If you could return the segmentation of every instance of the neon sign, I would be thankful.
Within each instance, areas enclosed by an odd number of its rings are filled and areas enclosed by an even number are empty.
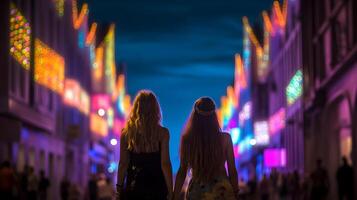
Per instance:
[[[48,88],[57,93],[62,94],[64,86],[64,77],[65,63],[64,58],[45,44],[38,39],[35,39],[35,53],[34,78],[36,82]]]
[[[254,123],[254,130],[255,138],[257,145],[265,145],[269,144],[269,138],[270,140],[269,133],[269,126],[267,121],[258,121]]]
[[[286,94],[287,102],[289,106],[295,103],[297,99],[299,99],[302,94],[303,75],[301,70],[298,70],[292,78],[286,88]]]
[[[282,149],[277,148],[275,149],[265,149],[264,152],[264,165],[267,167],[273,168],[274,167],[285,167],[286,165],[286,151],[283,147]]]
[[[281,108],[274,114],[269,118],[269,134],[272,135],[276,134],[284,128],[285,128],[285,121],[286,113],[285,108]]]

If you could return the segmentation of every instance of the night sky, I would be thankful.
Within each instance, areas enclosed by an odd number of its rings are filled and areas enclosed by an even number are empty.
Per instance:
[[[170,151],[174,172],[178,170],[178,150],[181,131],[184,124],[195,100],[201,96],[211,96],[219,106],[221,96],[225,95],[227,86],[233,83],[234,67],[234,54],[242,50],[242,25],[241,18],[248,15],[251,24],[260,18],[262,10],[271,8],[273,0],[251,0],[247,1],[239,0],[156,0],[88,0],[90,12],[90,19],[100,23],[116,22],[116,55],[117,63],[125,62],[127,66],[127,84],[130,95],[134,97],[139,89],[149,89],[155,92],[161,104],[163,116],[163,123],[171,132]]]

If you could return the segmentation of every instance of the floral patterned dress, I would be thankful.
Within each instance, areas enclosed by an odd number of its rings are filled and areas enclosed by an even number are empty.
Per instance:
[[[188,189],[186,195],[186,200],[236,200],[236,198],[234,194],[233,188],[230,182],[227,177],[219,177],[208,183],[203,184],[196,181],[191,180],[189,184]]]

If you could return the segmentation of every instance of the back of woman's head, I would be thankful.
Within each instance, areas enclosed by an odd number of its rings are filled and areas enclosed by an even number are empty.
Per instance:
[[[181,142],[181,159],[186,158],[190,167],[193,169],[193,174],[198,180],[205,181],[210,180],[214,175],[222,164],[223,160],[223,149],[221,137],[221,131],[216,113],[216,109],[214,101],[208,97],[202,97],[195,102],[194,107],[184,130]]]
[[[159,129],[161,121],[161,112],[159,104],[156,97],[153,92],[146,90],[140,90],[134,100],[132,109],[125,127],[122,134],[125,134],[128,144],[128,149],[131,150],[142,151],[147,152],[156,150],[159,137]]]

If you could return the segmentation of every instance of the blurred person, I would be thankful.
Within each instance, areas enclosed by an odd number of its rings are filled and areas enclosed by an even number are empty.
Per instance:
[[[352,166],[349,165],[346,157],[342,157],[342,165],[338,168],[336,176],[337,178],[337,182],[338,190],[339,200],[352,200],[353,198],[353,188],[354,183],[353,178],[354,177],[353,170]]]
[[[238,198],[238,177],[235,164],[232,141],[230,135],[221,131],[217,117],[215,104],[211,98],[207,97],[200,97],[195,103],[185,128],[181,139],[180,156],[180,166],[176,178],[174,193],[174,199],[178,199],[179,194],[182,190],[182,186],[184,182],[188,170],[192,170],[192,177],[186,195],[186,200],[207,199],[229,200]],[[228,168],[228,176],[225,167],[226,161]]]
[[[48,189],[50,186],[50,182],[48,178],[44,176],[46,175],[45,174],[44,170],[42,170],[40,171],[39,188],[39,199],[42,200],[46,200],[47,198],[47,193]]]
[[[291,174],[291,179],[290,183],[291,187],[291,196],[292,200],[299,200],[300,198],[301,189],[300,182],[301,182],[300,180],[300,176],[298,171],[297,170],[293,170],[295,171]]]
[[[259,187],[260,199],[263,200],[269,200],[270,192],[270,186],[271,188],[270,181],[268,179],[266,174],[264,174],[261,181],[260,180]]]
[[[247,195],[248,191],[248,187],[246,183],[243,178],[240,178],[238,183],[239,189],[239,195],[240,199],[245,199]]]
[[[105,178],[107,179],[104,179],[104,182],[98,185],[98,199],[101,200],[112,200],[114,196],[115,192],[113,187],[109,178]]]
[[[10,162],[6,161],[5,161],[1,164],[0,169],[0,196],[2,200],[10,200],[14,199],[14,195],[13,192],[16,186],[15,181],[15,173],[12,167],[11,166]]]
[[[98,190],[97,182],[97,178],[95,174],[92,174],[88,182],[88,190],[89,200],[97,200]]]
[[[60,192],[61,200],[67,200],[69,199],[69,195],[70,183],[67,178],[68,177],[63,177],[62,181],[61,179],[60,188]]]
[[[173,185],[172,182],[172,168],[169,153],[169,131],[161,125],[161,109],[156,97],[152,91],[141,90],[135,98],[131,112],[125,128],[122,131],[120,142],[120,157],[117,181],[117,199],[121,199],[124,180],[126,176],[126,182],[124,195],[129,199],[152,199],[158,200],[171,198]]]
[[[255,174],[251,174],[251,175],[247,183],[247,185],[249,189],[248,195],[248,199],[257,199],[257,187],[258,187],[256,175]]]
[[[278,183],[279,193],[280,200],[284,200],[288,198],[288,176],[285,174],[280,174]]]
[[[329,191],[329,179],[327,170],[323,167],[321,159],[317,159],[316,162],[316,169],[312,172],[311,177],[311,194],[310,196],[311,200],[322,200],[326,199]]]
[[[22,173],[20,174],[19,181],[20,189],[19,187],[20,193],[20,199],[26,199],[28,193],[27,189],[28,185],[29,166],[27,164],[23,166],[25,167],[24,168]]]
[[[34,169],[33,167],[29,167],[29,171],[27,185],[27,196],[28,200],[37,200],[38,192],[38,179],[34,171]]]
[[[68,200],[81,200],[81,195],[80,190],[77,184],[73,183],[75,184],[70,184],[69,193]]]
[[[273,168],[270,174],[271,191],[271,199],[274,200],[278,200],[279,198],[279,191],[278,184],[279,176],[280,176],[278,171],[274,168]]]

